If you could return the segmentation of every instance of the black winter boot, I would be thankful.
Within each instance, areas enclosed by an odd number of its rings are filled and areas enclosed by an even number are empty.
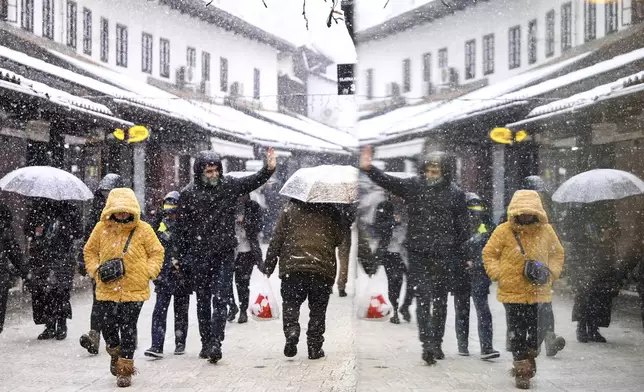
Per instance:
[[[404,304],[400,307],[399,311],[405,321],[409,323],[411,320],[411,315],[409,311],[409,306]]]
[[[100,332],[94,330],[90,330],[88,334],[83,334],[80,338],[80,345],[87,350],[89,354],[95,355],[98,354],[100,345]]]
[[[57,321],[56,330],[56,337],[55,335],[56,340],[64,340],[67,336],[67,328],[66,319],[64,318]]]
[[[39,340],[45,340],[52,339],[56,337],[56,323],[54,322],[47,322],[45,330],[36,338]]]
[[[576,337],[579,343],[586,343],[589,341],[588,336],[587,326],[585,322],[580,320],[578,323],[576,333]]]
[[[588,328],[588,341],[591,342],[601,343],[605,343],[608,341],[600,334],[599,329],[600,328],[595,325],[589,323]]]

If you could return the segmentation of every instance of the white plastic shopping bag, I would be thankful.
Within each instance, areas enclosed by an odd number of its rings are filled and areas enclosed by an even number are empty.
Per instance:
[[[275,320],[280,318],[280,312],[277,300],[273,292],[268,278],[264,275],[262,275],[262,283],[259,291],[256,296],[250,298],[255,298],[255,299],[250,308],[252,318],[257,321],[266,321]]]
[[[392,313],[392,307],[387,297],[387,282],[381,266],[373,277],[367,278],[367,281],[357,298],[357,318],[370,321],[386,321]]]

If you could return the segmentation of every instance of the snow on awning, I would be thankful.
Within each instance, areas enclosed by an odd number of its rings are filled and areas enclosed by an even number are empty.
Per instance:
[[[0,79],[3,83],[3,87],[9,88],[18,91],[41,97],[52,101],[63,106],[80,108],[107,115],[112,115],[111,110],[102,104],[96,103],[87,99],[70,94],[64,91],[53,88],[45,84],[28,79],[18,74],[0,67]]]
[[[617,80],[613,82],[598,86],[590,90],[570,96],[570,97],[555,101],[548,104],[537,107],[530,112],[525,120],[508,125],[507,127],[516,128],[527,124],[553,115],[567,113],[571,111],[589,106],[599,102],[629,94],[635,93],[644,92],[644,70],[637,73]]]
[[[211,138],[212,151],[217,153],[223,157],[233,157],[238,158],[253,159],[255,158],[253,148],[251,145],[246,145],[229,141],[219,139],[215,138]]]
[[[56,66],[18,51],[13,50],[0,45],[0,56],[53,76],[98,92],[109,97],[118,98],[136,103],[145,107],[153,108],[165,114],[170,114],[172,106],[164,107],[164,105],[149,99],[143,98],[136,94],[126,90],[104,83],[92,78],[84,76],[64,68]],[[93,65],[50,50],[50,53],[54,54],[71,63],[85,70],[85,68],[78,65],[85,64],[90,67]],[[184,116],[177,113],[178,118],[184,119]],[[86,71],[92,73],[90,69]]]
[[[389,129],[384,135],[390,137],[421,132],[433,129],[452,121],[466,117],[471,114],[502,104],[508,104],[506,100],[499,101],[500,97],[530,85],[549,76],[589,55],[590,52],[551,65],[529,71],[509,78],[505,80],[479,89],[455,99],[451,100],[432,108],[428,112],[414,116],[406,121],[402,121]]]
[[[424,146],[425,140],[426,139],[420,138],[399,143],[389,144],[375,147],[374,159],[383,159],[403,157],[408,157],[421,154]]]
[[[131,126],[135,124],[113,116],[112,112],[105,106],[94,102],[51,87],[42,83],[30,80],[22,76],[11,71],[0,68],[0,87],[9,90],[41,98],[66,108],[93,116],[93,118],[100,118],[125,126]]]
[[[438,101],[419,105],[407,106],[393,110],[385,114],[358,121],[358,139],[361,141],[367,141],[381,138],[395,126],[403,121],[408,120],[416,116],[427,112],[439,106],[443,101]]]
[[[299,115],[293,116],[283,113],[267,111],[259,111],[258,114],[262,116],[285,126],[296,130],[313,137],[347,148],[357,148],[358,145],[355,137],[348,133],[317,122],[304,116]]]
[[[325,152],[346,153],[340,146],[313,137],[257,118],[243,112],[227,106],[208,103],[197,101],[191,101],[194,105],[209,113],[213,121],[213,125],[220,129],[229,130],[234,129],[238,132],[243,132],[260,145],[278,147],[286,149],[320,152]]]
[[[543,82],[500,97],[496,103],[490,103],[489,108],[513,102],[531,99],[540,95],[555,91],[559,89],[580,81],[617,69],[639,60],[644,59],[644,48],[617,56],[609,60],[603,61],[593,65]],[[487,109],[483,107],[481,110]]]

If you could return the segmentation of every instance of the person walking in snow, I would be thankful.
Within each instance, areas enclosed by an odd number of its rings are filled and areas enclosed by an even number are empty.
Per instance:
[[[193,284],[197,297],[197,312],[202,345],[200,357],[209,359],[211,363],[217,363],[222,357],[222,343],[224,339],[228,305],[232,286],[235,252],[237,245],[235,230],[238,197],[248,194],[268,181],[276,169],[277,164],[274,149],[268,148],[265,166],[255,174],[241,178],[235,178],[223,175],[223,166],[220,156],[211,151],[202,151],[196,156],[193,167],[194,180],[181,191],[177,221],[180,260],[188,261],[191,269]]]
[[[119,174],[109,173],[102,178],[95,191],[89,215],[84,231],[84,240],[86,242],[95,226],[100,220],[101,214],[105,206],[109,194],[112,189],[124,186],[122,178]],[[92,355],[98,354],[100,345],[101,327],[101,319],[95,294],[96,286],[96,282],[92,281],[93,286],[92,291],[93,297],[92,308],[90,316],[90,331],[80,337],[80,345]],[[79,273],[84,276],[87,274],[83,256],[81,253],[79,260]]]
[[[143,303],[150,298],[149,282],[157,278],[162,267],[164,256],[164,249],[151,226],[140,219],[140,208],[134,192],[128,188],[115,188],[110,192],[99,223],[94,228],[84,248],[84,257],[87,273],[96,283],[96,295],[103,333],[106,343],[106,349],[110,356],[110,372],[116,377],[118,387],[130,387],[131,378],[135,371],[133,358],[135,349],[136,327]],[[107,268],[115,265],[117,260],[123,266],[122,273],[116,273],[119,269]]]
[[[163,217],[156,231],[159,239],[165,250],[164,263],[158,278],[154,280],[156,296],[156,301],[152,317],[152,345],[143,355],[154,358],[163,358],[168,309],[174,296],[174,317],[175,355],[181,355],[185,354],[188,325],[190,297],[193,290],[190,277],[189,264],[179,258],[176,237],[176,215],[180,194],[176,191],[171,191],[164,198],[162,211],[159,215]]]
[[[497,227],[483,250],[483,260],[485,269],[491,280],[499,282],[497,297],[499,302],[503,303],[507,313],[507,329],[511,331],[511,343],[514,362],[513,372],[517,389],[530,389],[530,379],[536,375],[536,358],[539,354],[538,349],[545,337],[545,329],[538,324],[543,322],[540,317],[540,305],[552,302],[552,283],[560,277],[564,261],[564,250],[554,230],[550,225],[539,195],[536,191],[520,190],[515,192],[508,208],[508,221]],[[543,276],[547,279],[533,279],[539,275]],[[535,268],[525,268],[529,262]]]
[[[4,204],[0,202],[0,333],[2,333],[4,325],[7,304],[9,292],[13,278],[16,275],[26,278],[26,272],[23,268],[23,255],[19,245],[15,238],[14,232],[12,226],[13,217],[10,209]]]
[[[470,314],[470,296],[473,301],[476,309],[478,324],[478,331],[481,354],[481,359],[486,360],[498,358],[501,354],[493,348],[493,332],[492,317],[488,301],[489,289],[491,282],[484,269],[482,255],[483,249],[495,228],[492,222],[486,205],[480,197],[473,193],[466,193],[466,199],[469,212],[472,231],[472,236],[466,244],[467,259],[472,262],[453,276],[459,282],[452,284],[452,292],[454,296],[455,322],[459,356],[469,356],[468,342],[469,338]]]
[[[235,227],[238,244],[236,252],[234,271],[234,279],[239,301],[239,307],[235,303],[234,296],[231,289],[230,298],[230,302],[231,310],[228,317],[228,321],[234,321],[237,313],[239,312],[238,323],[242,324],[248,322],[248,316],[247,312],[250,298],[250,283],[253,267],[261,265],[263,259],[262,252],[259,241],[259,237],[263,224],[263,214],[259,203],[251,200],[250,195],[245,195],[240,197],[238,206],[239,210]]]
[[[285,357],[294,357],[297,353],[300,331],[299,317],[301,304],[308,299],[310,312],[307,334],[308,358],[314,360],[325,356],[323,347],[326,324],[326,312],[336,275],[337,264],[335,250],[341,243],[350,229],[342,218],[340,209],[333,204],[308,203],[291,199],[278,219],[265,261],[260,270],[270,278],[279,262],[283,316],[283,329],[286,340],[284,351]]]
[[[455,169],[453,160],[444,152],[432,152],[423,157],[419,163],[419,174],[418,178],[402,179],[387,175],[372,165],[373,150],[369,147],[362,149],[360,169],[365,172],[374,183],[404,199],[408,210],[407,249],[408,253],[409,277],[417,298],[417,317],[420,341],[422,342],[422,358],[428,364],[434,364],[436,360],[444,359],[442,344],[445,328],[449,279],[451,272],[457,265],[465,263],[464,245],[471,235],[464,192],[452,182],[452,176]]]

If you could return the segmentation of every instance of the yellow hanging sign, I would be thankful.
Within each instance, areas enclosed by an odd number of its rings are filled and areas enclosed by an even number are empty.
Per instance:
[[[140,142],[146,140],[149,136],[149,130],[145,126],[139,125],[135,125],[126,131],[122,129],[117,128],[113,134],[116,139],[130,143],[135,143]]]
[[[521,130],[514,132],[508,128],[498,127],[493,129],[490,133],[490,138],[494,141],[501,144],[512,144],[516,142],[521,142],[527,139],[528,135],[527,131]]]

